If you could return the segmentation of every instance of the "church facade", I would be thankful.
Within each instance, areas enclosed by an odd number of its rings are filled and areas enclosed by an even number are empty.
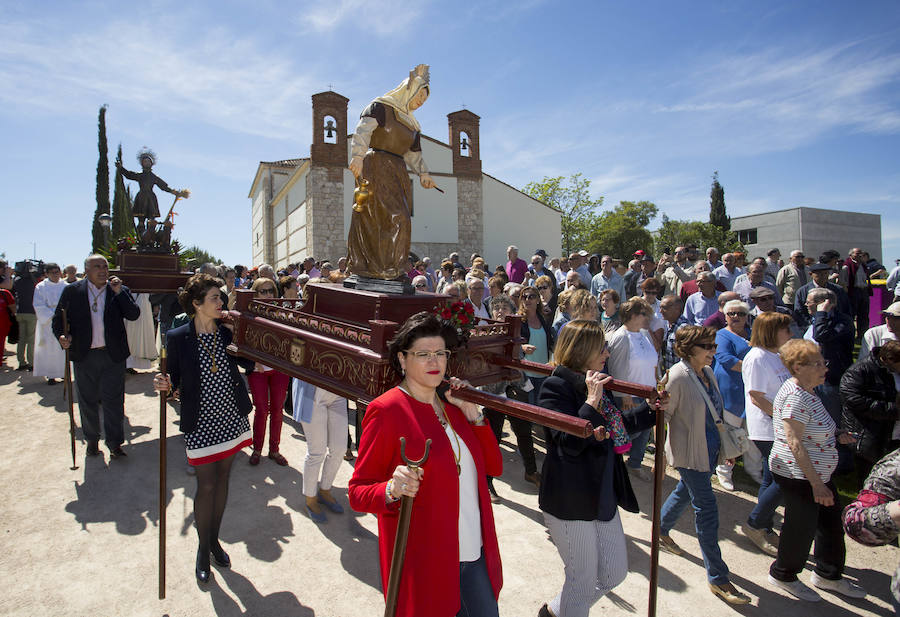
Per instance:
[[[469,110],[448,113],[449,142],[445,143],[423,134],[421,141],[423,156],[435,182],[445,193],[423,189],[414,174],[409,172],[413,190],[411,251],[421,257],[430,256],[434,264],[454,250],[464,262],[476,251],[492,266],[506,262],[506,247],[511,244],[519,246],[521,258],[527,259],[534,251],[542,248],[552,256],[560,255],[561,216],[560,212],[483,172],[480,157],[480,118]],[[329,91],[312,95],[313,143],[308,157],[260,163],[249,193],[252,211],[252,264],[270,263],[277,269],[310,257],[335,262],[348,251],[346,243],[356,182],[348,168],[351,128],[348,124],[348,99],[337,93]]]

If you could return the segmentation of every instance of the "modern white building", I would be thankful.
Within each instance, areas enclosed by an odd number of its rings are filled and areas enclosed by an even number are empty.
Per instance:
[[[559,255],[561,250],[561,213],[494,177],[482,172],[480,156],[479,117],[467,109],[448,114],[449,144],[423,134],[421,141],[423,156],[435,182],[445,193],[423,189],[414,174],[410,173],[413,191],[411,250],[421,257],[430,256],[434,264],[454,250],[464,263],[474,251],[481,254],[491,267],[505,263],[507,245],[514,244],[520,248],[520,257],[527,259],[533,251],[542,248],[552,255]],[[348,99],[334,92],[329,91],[312,95],[313,139],[309,157],[260,163],[249,193],[252,204],[252,252],[254,265],[268,262],[277,269],[310,256],[335,261],[345,254],[355,185],[353,176],[347,168],[350,144],[347,114]]]
[[[878,261],[882,261],[881,215],[805,207],[788,209],[731,218],[731,230],[736,232],[747,251],[749,257],[764,256],[771,248],[778,248],[786,260],[791,251],[799,249],[808,257],[816,258],[828,249],[835,249],[845,257],[852,248],[862,248]]]

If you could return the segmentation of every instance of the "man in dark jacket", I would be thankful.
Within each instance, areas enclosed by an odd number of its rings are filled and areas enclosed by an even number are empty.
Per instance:
[[[820,345],[821,353],[827,364],[826,382],[817,387],[816,391],[835,423],[839,424],[842,413],[839,392],[840,379],[847,368],[851,365],[854,340],[853,324],[849,316],[838,311],[836,294],[829,289],[817,288],[810,291],[807,297],[806,308],[812,316],[812,322],[803,337],[815,341]]]
[[[843,405],[843,428],[856,434],[857,440],[853,446],[856,471],[861,483],[867,476],[874,464],[887,453],[897,446],[898,433],[895,427],[900,419],[898,392],[896,385],[900,371],[900,341],[886,341],[883,346],[873,349],[869,356],[853,365],[844,373],[840,383],[840,394]]]
[[[125,362],[130,353],[123,318],[134,322],[141,314],[129,291],[118,277],[109,278],[108,261],[102,255],[91,255],[85,261],[85,278],[68,286],[63,290],[52,321],[52,330],[64,349],[70,349],[70,358],[73,362],[83,434],[88,443],[87,454],[91,456],[99,454],[100,423],[99,411],[102,400],[104,437],[112,459],[126,456],[121,446],[124,441],[124,394]],[[65,309],[69,330],[68,335],[64,330],[62,313]]]
[[[806,301],[810,291],[817,288],[824,288],[829,289],[837,295],[837,311],[849,315],[851,314],[849,298],[843,288],[839,285],[829,282],[829,276],[833,270],[827,263],[822,262],[811,265],[810,269],[812,281],[798,290],[795,296],[794,317],[800,327],[804,329],[812,323],[812,317],[806,306]]]

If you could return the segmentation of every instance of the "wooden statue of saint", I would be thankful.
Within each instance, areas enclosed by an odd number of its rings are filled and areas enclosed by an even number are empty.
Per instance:
[[[429,97],[429,73],[427,64],[417,66],[398,87],[371,102],[362,113],[351,142],[351,158],[349,166],[359,187],[351,218],[348,240],[349,269],[359,277],[391,281],[405,278],[409,268],[412,188],[406,166],[418,175],[421,185],[426,188],[436,188],[422,157],[420,141],[420,126],[413,114]],[[358,198],[363,190],[366,198]]]
[[[176,196],[176,199],[189,197],[190,193],[187,189],[179,190],[171,189],[164,181],[152,172],[152,168],[156,163],[156,154],[150,149],[144,148],[138,152],[137,158],[143,170],[139,173],[135,173],[124,168],[119,161],[115,162],[117,167],[127,179],[138,182],[139,190],[134,199],[133,210],[133,216],[137,219],[136,228],[138,239],[138,244],[142,246],[153,246],[156,242],[158,233],[157,226],[157,220],[160,216],[158,201],[153,189],[156,185],[162,190]],[[164,234],[171,231],[171,224],[167,229],[166,224],[170,223],[168,215],[160,231]]]

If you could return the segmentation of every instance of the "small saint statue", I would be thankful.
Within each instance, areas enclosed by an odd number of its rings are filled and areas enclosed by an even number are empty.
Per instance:
[[[115,162],[117,167],[127,179],[139,182],[139,190],[134,199],[133,215],[137,220],[136,229],[139,246],[152,247],[162,243],[167,246],[173,224],[171,220],[173,212],[171,208],[162,224],[160,229],[157,229],[157,220],[160,214],[157,198],[153,190],[153,186],[157,186],[162,190],[176,196],[175,202],[181,198],[186,198],[190,197],[190,191],[186,189],[178,190],[172,189],[160,178],[151,171],[157,160],[156,154],[146,146],[138,152],[137,157],[142,169],[141,173],[135,173],[124,168],[119,161]]]

